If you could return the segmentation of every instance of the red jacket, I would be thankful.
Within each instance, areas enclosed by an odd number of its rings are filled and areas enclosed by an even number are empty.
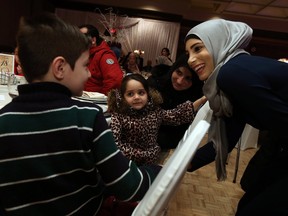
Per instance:
[[[89,78],[85,86],[86,91],[98,92],[102,93],[106,95],[111,89],[120,88],[123,76],[123,72],[122,71],[115,55],[106,42],[102,41],[100,45],[90,48],[90,62],[88,67],[91,73],[91,78]]]

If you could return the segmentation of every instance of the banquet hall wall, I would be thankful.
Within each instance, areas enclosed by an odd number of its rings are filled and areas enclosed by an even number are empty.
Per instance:
[[[0,43],[0,52],[13,52],[14,47],[16,46],[15,41],[16,34],[18,27],[19,19],[22,15],[27,16],[35,14],[39,12],[46,11],[54,12],[57,7],[73,9],[78,10],[87,10],[91,7],[80,0],[73,1],[73,4],[67,4],[67,0],[26,0],[1,0],[1,13],[0,24],[1,28]],[[274,32],[254,29],[254,37],[248,48],[248,51],[255,55],[260,55],[278,59],[279,58],[288,57],[288,33]],[[165,14],[157,12],[153,13],[141,10],[136,10],[128,9],[124,11],[132,15],[145,18],[162,19],[162,21],[164,16],[166,20],[180,22],[181,26],[178,44],[177,56],[184,51],[184,46],[183,39],[190,28],[199,23],[199,22],[188,20],[182,20],[181,17],[170,14]],[[94,8],[97,7],[95,3]]]

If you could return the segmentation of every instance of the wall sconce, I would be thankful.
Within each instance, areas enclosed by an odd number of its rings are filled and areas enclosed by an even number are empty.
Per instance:
[[[139,49],[140,50],[134,50],[134,53],[138,54],[140,56],[144,55],[144,51]]]

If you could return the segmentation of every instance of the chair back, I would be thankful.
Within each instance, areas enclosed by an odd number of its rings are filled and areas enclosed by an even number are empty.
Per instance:
[[[180,184],[183,177],[186,172],[189,163],[192,159],[197,149],[208,129],[210,125],[207,121],[203,120],[197,120],[198,122],[191,124],[180,141],[177,147],[171,156],[164,165],[162,169],[143,198],[133,212],[132,216],[155,216],[164,215],[169,202],[169,201]]]

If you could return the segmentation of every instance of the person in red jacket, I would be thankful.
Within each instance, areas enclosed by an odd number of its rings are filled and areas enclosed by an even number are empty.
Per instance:
[[[90,48],[89,66],[88,67],[90,71],[91,76],[86,83],[84,91],[98,92],[102,93],[106,95],[110,90],[119,88],[123,77],[123,73],[119,64],[116,56],[109,46],[107,42],[100,37],[98,29],[94,26],[89,24],[79,26],[81,32],[91,38],[92,45]]]

